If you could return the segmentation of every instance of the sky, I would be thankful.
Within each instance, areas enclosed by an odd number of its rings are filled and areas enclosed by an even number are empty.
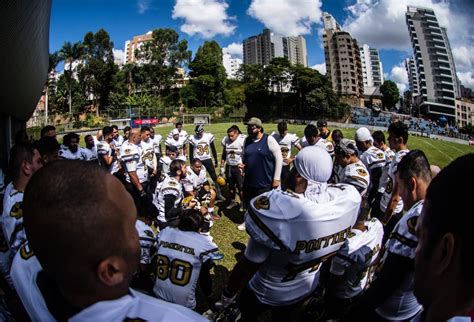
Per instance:
[[[159,28],[171,28],[176,30],[182,39],[187,39],[189,48],[194,53],[205,40],[215,40],[234,57],[242,58],[242,41],[248,37],[259,34],[266,27],[276,33],[288,36],[303,35],[306,40],[309,66],[325,74],[324,55],[322,44],[322,12],[328,12],[361,44],[365,44],[378,49],[383,66],[385,77],[396,82],[401,91],[408,89],[408,78],[402,61],[413,54],[405,21],[405,12],[408,5],[422,6],[434,9],[440,25],[446,27],[456,66],[458,77],[464,85],[474,89],[474,42],[474,7],[469,0],[273,0],[78,0],[54,0],[52,6],[50,33],[50,52],[58,51],[66,41],[74,42],[82,40],[85,34],[90,31],[95,32],[101,28],[105,29],[110,35],[115,47],[114,53],[117,57],[123,55],[125,41],[148,31]]]

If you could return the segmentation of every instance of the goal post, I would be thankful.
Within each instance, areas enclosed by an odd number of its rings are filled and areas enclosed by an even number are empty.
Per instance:
[[[209,114],[183,114],[183,125],[190,124],[195,124],[193,125],[202,124],[211,124],[211,115]]]

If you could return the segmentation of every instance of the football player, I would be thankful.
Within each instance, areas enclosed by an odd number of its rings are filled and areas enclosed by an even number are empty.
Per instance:
[[[371,183],[368,192],[368,200],[370,206],[372,204],[377,192],[383,168],[386,162],[385,155],[383,151],[373,146],[373,139],[368,128],[362,127],[356,131],[355,136],[356,145],[360,153],[360,159],[365,166],[369,171],[371,179]]]
[[[353,185],[363,197],[365,195],[370,183],[370,175],[364,164],[359,160],[357,148],[353,142],[347,139],[343,139],[335,146],[335,162],[339,165],[341,170],[336,176],[336,183],[344,183]]]
[[[0,272],[11,286],[10,270],[13,257],[26,239],[25,233],[23,227],[23,195],[26,187],[31,178],[42,166],[41,156],[37,149],[30,143],[21,143],[13,146],[10,152],[9,167],[11,170],[12,180],[6,189],[9,193],[4,195],[3,206],[3,211],[0,222],[1,226],[0,237]]]
[[[184,141],[187,141],[188,139],[188,135],[187,131],[183,129],[183,125],[182,122],[176,122],[175,127],[176,130],[178,131],[179,137],[184,139]],[[168,134],[168,138],[172,138],[174,135],[174,129]]]
[[[196,307],[196,299],[195,294],[198,281],[201,289],[209,303],[212,303],[212,280],[209,272],[213,264],[213,255],[218,252],[218,247],[209,236],[200,235],[203,223],[203,218],[201,214],[198,210],[190,209],[180,211],[178,226],[175,228],[169,227],[162,230],[159,235],[157,257],[157,277],[154,288],[154,292],[158,298],[169,302],[178,304],[193,309]]]
[[[81,149],[81,153],[83,157],[83,160],[97,162],[97,149],[94,143],[94,139],[93,139],[92,135],[86,135],[84,139],[85,143],[85,147]]]
[[[186,152],[187,136],[180,136],[180,134],[179,130],[175,128],[171,132],[171,137],[166,138],[165,144],[167,149],[172,146],[176,147],[178,154],[178,159],[180,159],[186,162],[187,160]]]
[[[122,144],[123,144],[125,140],[124,139],[119,133],[119,130],[117,125],[111,125],[113,132],[113,142],[116,149],[120,149]]]
[[[402,159],[409,151],[407,147],[407,143],[409,135],[407,126],[403,122],[399,121],[398,122],[390,124],[388,131],[389,134],[388,139],[390,147],[395,153],[388,170],[388,174],[386,188],[380,200],[380,209],[382,221],[386,226],[385,234],[389,234],[402,215],[403,205],[403,201],[398,192],[398,187],[395,174],[397,170],[398,166]]]
[[[336,253],[347,238],[356,220],[361,201],[360,195],[353,186],[344,184],[332,185],[326,184],[332,173],[332,159],[326,151],[319,147],[309,147],[303,149],[297,154],[289,181],[289,187],[292,191],[273,190],[252,199],[247,215],[246,227],[250,237],[244,256],[234,267],[222,297],[215,307],[226,307],[232,303],[241,286],[245,286],[238,300],[243,319],[256,322],[263,311],[272,310],[272,321],[289,321],[291,313],[297,304],[306,299],[318,286],[320,264]]]
[[[136,218],[136,208],[130,195],[119,181],[102,168],[88,162],[80,161],[65,162],[60,160],[47,165],[33,177],[25,192],[25,228],[31,246],[43,270],[37,273],[37,278],[25,278],[24,282],[30,284],[30,289],[34,291],[40,284],[42,298],[34,298],[35,305],[42,305],[44,309],[40,321],[205,321],[201,316],[183,307],[164,302],[135,291],[129,288],[130,281],[138,266],[140,254],[140,246],[137,232],[135,228]],[[77,198],[69,198],[73,194]]]
[[[67,133],[63,138],[63,144],[66,148],[59,151],[59,159],[78,160],[83,160],[83,156],[81,152],[81,148],[79,146],[79,141],[80,137],[78,134],[74,133]]]
[[[232,200],[226,209],[231,209],[238,205],[237,201],[235,199],[238,192],[241,204],[241,212],[243,209],[243,198],[242,194],[243,182],[243,171],[241,167],[238,166],[242,164],[242,156],[245,139],[245,135],[243,135],[237,125],[233,125],[227,129],[227,136],[223,137],[222,144],[223,148],[221,160],[221,175],[225,173],[230,194]]]
[[[334,146],[332,142],[326,140],[320,136],[318,134],[318,130],[316,126],[312,124],[308,124],[305,128],[304,132],[304,136],[301,140],[300,143],[302,148],[309,146],[319,146],[323,148],[332,156],[334,155]]]
[[[317,123],[317,127],[319,132],[319,136],[329,142],[333,143],[333,134],[329,129],[326,120],[318,120]]]
[[[124,165],[126,172],[125,174],[126,178],[126,187],[137,203],[140,198],[144,198],[147,196],[148,178],[148,171],[143,158],[143,151],[140,144],[141,142],[141,135],[139,129],[132,129],[130,133],[129,140],[123,143],[121,149],[121,159]]]
[[[102,131],[103,139],[96,144],[97,148],[97,153],[99,164],[110,172],[112,172],[113,164],[116,159],[116,153],[115,149],[112,149],[110,145],[113,140],[113,129],[109,126],[105,126]]]
[[[183,181],[185,196],[191,196],[195,198],[200,202],[203,207],[207,209],[206,220],[218,220],[221,218],[214,214],[214,206],[216,198],[216,191],[211,187],[207,177],[207,172],[205,168],[202,164],[201,160],[196,158],[191,161],[191,165],[186,167],[186,175]]]
[[[157,160],[159,160],[160,159],[162,155],[162,151],[161,142],[163,138],[159,133],[155,133],[155,131],[153,127],[150,127],[150,139],[152,140],[154,148],[155,155]]]
[[[288,128],[286,122],[280,122],[277,126],[277,132],[272,132],[271,136],[275,139],[280,146],[283,160],[283,164],[282,168],[281,177],[282,189],[285,189],[285,183],[290,171],[290,166],[294,159],[291,154],[292,147],[298,148],[298,152],[302,148],[299,142],[300,140],[296,134],[288,133]]]
[[[353,302],[363,291],[368,285],[371,278],[371,267],[375,264],[382,246],[383,233],[383,227],[381,223],[378,219],[374,218],[367,220],[367,216],[368,212],[361,211],[355,224],[352,228],[350,235],[336,255],[332,259],[330,269],[330,277],[326,289],[325,297],[326,311],[325,319],[341,319],[344,313]]]
[[[47,136],[44,136],[39,140],[35,142],[35,146],[38,150],[41,155],[43,165],[47,163],[55,161],[59,159],[59,155],[60,145],[55,138]]]
[[[211,133],[205,132],[204,125],[200,124],[195,127],[195,135],[189,137],[189,154],[192,158],[196,158],[201,160],[202,164],[206,169],[213,182],[216,183],[217,179],[215,168],[218,166],[217,153],[214,142],[215,137]],[[220,192],[219,184],[215,184],[215,188],[217,193],[217,198],[223,200],[225,199]],[[212,163],[211,156],[211,151],[214,160],[214,164]]]
[[[169,173],[165,176],[163,181],[158,184],[153,198],[153,202],[158,211],[158,215],[157,219],[159,228],[162,229],[168,226],[175,226],[178,218],[178,214],[177,212],[180,207],[183,196],[182,180],[186,174],[186,163],[182,160],[173,160],[170,165]]]
[[[160,174],[160,178],[163,176],[168,174],[170,165],[172,161],[176,160],[178,155],[177,148],[174,146],[168,146],[166,150],[166,155],[162,156],[159,161]]]
[[[156,191],[155,190],[158,177],[158,161],[156,158],[154,142],[151,139],[151,132],[150,127],[146,126],[142,126],[140,132],[141,137],[141,141],[140,145],[142,150],[142,155],[141,157],[147,168],[149,181],[149,185],[148,189],[152,192]]]
[[[355,320],[374,321],[411,321],[422,309],[413,293],[415,252],[418,242],[415,228],[423,207],[426,191],[431,181],[430,165],[423,152],[416,149],[406,154],[398,165],[396,176],[399,184],[399,192],[403,199],[406,212],[400,221],[398,222],[385,245],[385,252],[382,259],[381,268],[374,281],[364,294],[356,302],[356,306],[351,315],[351,319]]]

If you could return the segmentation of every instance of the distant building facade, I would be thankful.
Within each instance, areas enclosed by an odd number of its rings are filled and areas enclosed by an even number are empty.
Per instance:
[[[146,34],[142,35],[134,36],[132,40],[127,40],[125,43],[125,57],[124,62],[125,64],[136,63],[140,63],[138,59],[136,58],[135,53],[136,50],[141,48],[142,45],[147,42],[151,40],[152,40],[153,36],[152,35],[152,31],[148,31]]]
[[[470,100],[464,100],[458,99],[455,101],[456,105],[456,125],[460,127],[464,127],[468,125],[473,125],[474,123],[474,102],[468,101]]]
[[[364,88],[375,87],[379,87],[383,84],[384,80],[383,75],[383,69],[379,54],[377,49],[369,47],[369,45],[365,44],[360,47],[360,54],[362,67]]]
[[[223,64],[226,70],[227,76],[228,78],[232,79],[236,78],[236,76],[237,72],[242,64],[242,59],[238,58],[233,58],[229,53],[225,52],[223,52]]]

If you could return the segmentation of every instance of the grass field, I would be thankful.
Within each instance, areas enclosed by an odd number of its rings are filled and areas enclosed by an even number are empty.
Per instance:
[[[230,211],[224,208],[228,205],[228,201],[220,204],[219,214],[222,215],[221,220],[217,221],[212,230],[212,235],[226,257],[221,261],[220,266],[215,269],[216,278],[220,280],[225,277],[234,265],[244,249],[247,241],[247,234],[237,230],[236,226],[241,223],[243,219],[243,215],[238,212],[238,206]],[[428,157],[430,163],[443,167],[458,157],[467,153],[474,153],[474,148],[470,146],[418,137],[410,136],[408,143],[409,149],[420,149],[424,151]],[[216,147],[220,156],[222,147],[220,143],[231,123],[222,123],[220,124],[212,124],[205,127],[205,131],[213,133],[216,138]],[[295,133],[300,137],[304,136],[304,125],[289,125],[289,132]],[[157,127],[156,132],[166,137],[173,127]],[[353,139],[355,131],[354,129],[341,129],[345,137]],[[276,124],[269,124],[265,126],[265,132],[270,133],[276,129]],[[183,128],[190,134],[194,134],[194,126],[190,125]],[[238,124],[242,132],[246,133],[246,127],[242,124]]]

